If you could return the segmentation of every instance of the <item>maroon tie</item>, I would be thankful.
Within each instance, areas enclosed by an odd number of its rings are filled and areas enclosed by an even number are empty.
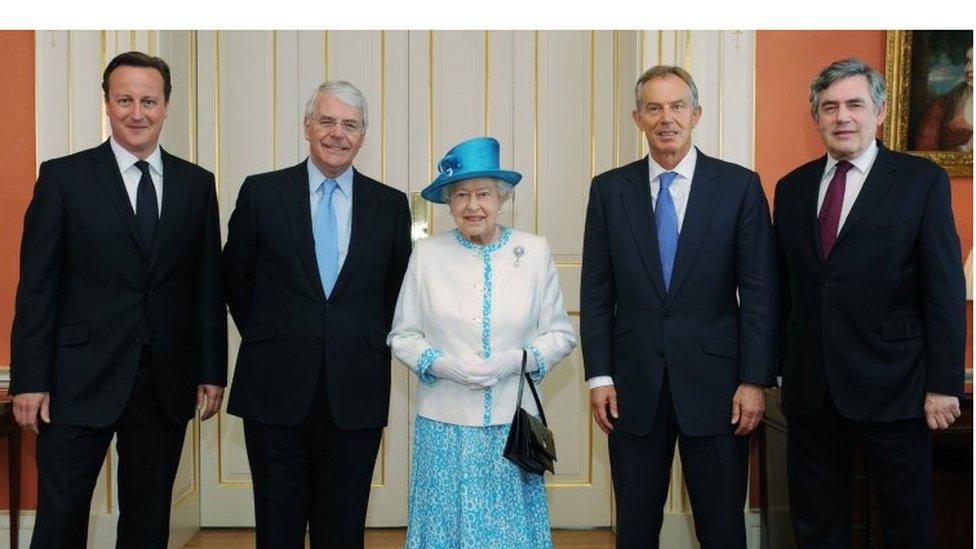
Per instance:
[[[819,214],[819,226],[822,257],[825,261],[829,256],[836,241],[846,185],[846,174],[853,165],[845,160],[836,163],[834,174],[828,186]]]

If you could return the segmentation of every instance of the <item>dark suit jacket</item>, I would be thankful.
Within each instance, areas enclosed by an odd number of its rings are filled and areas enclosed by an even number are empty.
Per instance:
[[[784,401],[789,414],[810,415],[818,411],[828,389],[840,414],[854,420],[885,421],[922,417],[925,391],[956,395],[962,392],[964,351],[966,333],[964,280],[959,242],[952,216],[948,175],[931,161],[879,147],[878,155],[826,262],[821,259],[817,215],[818,188],[826,165],[826,155],[795,169],[777,184],[774,215],[783,298],[780,362],[784,378]]]
[[[309,415],[320,371],[325,373],[330,410],[337,425],[347,429],[380,428],[386,424],[389,404],[391,355],[385,341],[391,325],[396,300],[410,254],[410,215],[405,194],[356,172],[353,181],[352,226],[349,249],[330,298],[326,299],[320,280],[314,248],[306,161],[290,168],[248,177],[243,183],[229,226],[223,257],[229,307],[242,336],[228,411],[247,420],[276,425],[298,425]]]
[[[628,433],[647,434],[651,429],[666,369],[677,419],[683,434],[703,436],[730,432],[731,399],[739,383],[770,384],[775,338],[776,291],[772,236],[767,205],[757,174],[734,164],[714,159],[699,152],[679,241],[670,290],[664,290],[648,176],[647,158],[597,176],[592,182],[585,228],[581,296],[581,331],[586,377],[613,375],[620,415],[614,427]]]
[[[86,426],[107,426],[120,416],[129,398],[143,345],[150,346],[155,381],[168,419],[181,423],[193,417],[197,383],[226,384],[226,314],[220,288],[219,261],[220,246],[219,221],[213,174],[162,150],[164,180],[161,215],[152,251],[143,249],[134,214],[109,141],[95,148],[42,163],[34,195],[25,216],[19,281],[12,337],[11,393],[50,391],[52,422]]]

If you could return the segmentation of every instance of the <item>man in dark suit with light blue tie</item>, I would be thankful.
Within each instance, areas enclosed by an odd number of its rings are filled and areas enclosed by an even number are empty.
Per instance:
[[[322,84],[307,102],[304,118],[305,136],[309,143],[309,158],[294,167],[248,177],[243,184],[230,223],[223,257],[228,304],[242,336],[228,411],[244,419],[245,440],[253,480],[258,548],[303,548],[307,526],[312,547],[361,547],[372,472],[388,413],[390,384],[390,352],[385,342],[410,252],[410,215],[405,194],[367,177],[351,166],[366,136],[367,103],[359,90],[347,82],[333,81]]]
[[[879,72],[854,58],[835,62],[821,71],[810,86],[810,109],[827,154],[792,171],[777,184],[774,215],[783,300],[780,360],[783,373],[784,407],[789,422],[788,471],[791,511],[797,543],[804,548],[850,547],[852,538],[851,473],[855,443],[863,443],[872,458],[872,470],[880,497],[885,547],[925,548],[935,546],[931,430],[946,429],[960,414],[966,329],[964,279],[946,172],[929,160],[887,149],[874,140],[886,113],[886,83]]]
[[[617,508],[618,548],[657,547],[675,445],[678,440],[698,538],[704,548],[745,547],[744,507],[747,473],[747,435],[758,425],[764,409],[762,389],[772,382],[776,301],[775,263],[768,208],[757,174],[734,164],[711,158],[692,147],[691,132],[702,114],[693,78],[680,67],[657,66],[646,71],[637,82],[634,121],[647,138],[650,156],[595,177],[591,187],[584,240],[581,295],[581,333],[587,379],[596,423],[608,434]]]

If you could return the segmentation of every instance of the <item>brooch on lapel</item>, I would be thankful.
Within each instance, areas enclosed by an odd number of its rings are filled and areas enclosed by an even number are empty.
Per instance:
[[[513,251],[515,257],[514,266],[518,268],[520,259],[525,253],[524,248],[520,246],[516,246]]]

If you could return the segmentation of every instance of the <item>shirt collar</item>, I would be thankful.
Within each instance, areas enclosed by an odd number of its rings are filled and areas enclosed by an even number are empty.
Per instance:
[[[674,169],[668,170],[659,165],[654,159],[652,155],[648,154],[649,174],[649,180],[654,181],[662,174],[670,171],[676,173],[681,177],[690,181],[692,180],[697,161],[697,147],[691,147],[689,151],[675,167]]]
[[[876,141],[872,140],[868,148],[860,155],[848,161],[864,175],[870,170],[877,156],[878,148]],[[833,169],[839,161],[831,156],[828,151],[825,174],[831,173]]]
[[[327,177],[320,171],[312,160],[308,158],[307,163],[309,188],[310,194],[316,193],[320,185]],[[350,166],[336,178],[338,185],[338,190],[347,198],[351,196],[351,189],[353,182],[354,169]]]
[[[119,144],[117,142],[114,137],[110,137],[110,145],[116,159],[121,172],[124,172],[133,167],[136,162],[141,160]],[[163,174],[161,154],[161,149],[158,144],[153,151],[145,160],[156,173],[161,176]]]

